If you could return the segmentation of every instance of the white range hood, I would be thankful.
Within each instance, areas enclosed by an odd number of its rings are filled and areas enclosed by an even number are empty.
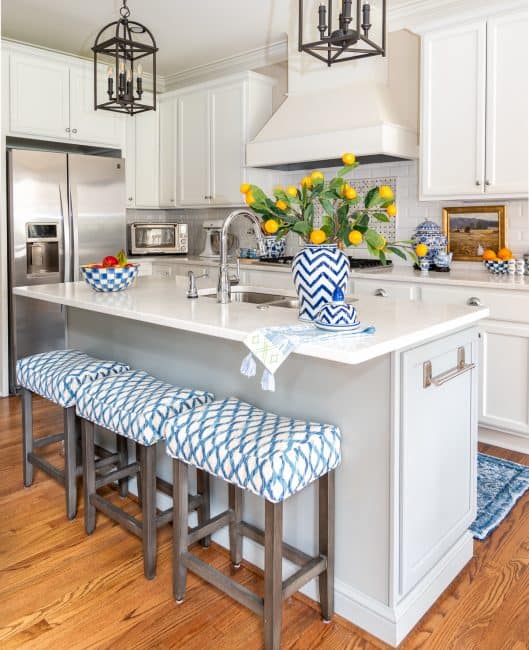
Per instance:
[[[418,116],[419,38],[407,31],[390,33],[388,40],[388,58],[376,57],[337,64],[329,68],[305,54],[301,55],[289,47],[288,78],[289,90],[287,98],[259,133],[247,146],[247,166],[283,169],[304,169],[337,165],[345,151],[354,152],[360,162],[366,163],[414,159],[418,157]]]

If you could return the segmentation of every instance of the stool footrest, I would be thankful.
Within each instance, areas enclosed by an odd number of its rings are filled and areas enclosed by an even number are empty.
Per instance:
[[[156,488],[161,492],[172,498],[173,494],[173,488],[172,484],[163,479],[157,476],[156,481]]]
[[[119,508],[100,495],[92,494],[90,497],[90,503],[98,510],[102,512],[111,519],[121,524],[125,529],[141,538],[142,532],[142,526],[141,522]]]
[[[156,524],[157,528],[158,528],[173,521],[173,508],[171,507],[157,514],[156,519]]]
[[[229,524],[233,516],[233,511],[227,510],[212,518],[205,523],[191,529],[188,535],[188,545],[195,543],[219,530]]]
[[[319,575],[327,569],[327,558],[323,557],[317,557],[313,558],[288,578],[282,582],[282,596],[283,600],[288,598],[295,593],[311,580]]]
[[[190,553],[187,552],[182,554],[182,561],[185,566],[207,582],[213,585],[241,604],[247,607],[258,615],[263,616],[264,610],[264,603],[263,599],[253,592],[196,557]]]
[[[299,566],[303,566],[312,561],[314,558],[307,554],[284,542],[282,544],[282,554],[284,558]],[[240,523],[240,533],[246,537],[264,546],[264,531],[244,521]]]
[[[50,445],[55,443],[64,441],[64,433],[55,434],[35,439],[33,441],[33,447],[37,449]]]
[[[64,472],[53,465],[49,462],[40,457],[32,452],[27,453],[27,459],[35,466],[45,472],[62,485],[65,485],[65,479]]]
[[[101,457],[95,461],[96,470],[115,464],[119,463],[120,459],[120,455],[116,452],[104,457]]]
[[[96,489],[100,489],[99,488],[119,480],[123,478],[135,476],[140,469],[139,463],[135,462],[120,469],[114,470],[100,477],[96,480],[95,485]]]

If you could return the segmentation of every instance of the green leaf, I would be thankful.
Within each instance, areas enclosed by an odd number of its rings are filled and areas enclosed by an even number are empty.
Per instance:
[[[387,250],[392,253],[398,255],[401,259],[406,260],[406,256],[405,252],[395,246],[387,246]]]
[[[304,235],[309,236],[312,229],[311,228],[310,224],[305,221],[297,221],[292,228],[293,231],[300,234]]]
[[[373,206],[378,195],[378,187],[376,187],[369,190],[366,195],[365,198],[364,204],[366,208],[368,208],[373,207]]]
[[[347,165],[342,168],[338,171],[338,177],[342,177],[354,170],[359,164],[360,163],[356,162],[351,165]]]
[[[376,219],[381,222],[386,222],[386,223],[390,221],[390,219],[387,215],[387,214],[381,212],[379,213],[373,213],[372,217],[373,216]]]
[[[327,224],[321,226],[321,230],[326,234],[327,238],[328,238],[332,237],[334,229],[331,225]]]
[[[367,229],[365,235],[365,239],[367,243],[377,250],[383,247],[385,242],[385,238],[376,231],[372,229]]]
[[[328,198],[322,194],[319,199],[321,205],[326,213],[331,214],[334,212],[334,207],[332,201]]]
[[[383,265],[387,265],[387,258],[384,252],[383,250],[379,251],[379,258]]]
[[[345,183],[345,182],[342,177],[339,177],[332,179],[330,183],[329,184],[329,188],[334,191],[338,192]]]

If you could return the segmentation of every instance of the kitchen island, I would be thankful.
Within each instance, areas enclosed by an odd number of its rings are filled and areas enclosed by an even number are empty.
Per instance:
[[[478,321],[488,316],[488,309],[363,297],[355,303],[361,322],[376,325],[376,335],[358,339],[345,336],[299,347],[276,372],[276,393],[261,391],[259,377],[248,379],[239,373],[240,364],[247,351],[241,341],[257,327],[297,324],[297,310],[277,307],[262,309],[247,303],[217,304],[214,297],[201,295],[197,301],[185,298],[186,279],[160,280],[140,278],[131,290],[114,294],[96,294],[84,282],[17,288],[17,295],[64,305],[67,309],[68,346],[85,350],[89,354],[122,360],[175,384],[211,390],[219,399],[233,395],[280,414],[336,424],[342,429],[342,463],[336,474],[336,610],[341,615],[392,645],[397,645],[473,555],[473,542],[467,528],[475,517],[476,490],[477,380],[475,370],[460,371],[463,353],[466,365],[478,362]],[[315,492],[311,487],[285,503],[285,540],[308,553],[315,553]],[[247,521],[262,525],[262,501],[248,494],[245,503]],[[262,567],[262,550],[245,539],[245,557]],[[213,483],[213,513],[226,506],[226,491]],[[170,480],[170,461],[159,448],[159,474]],[[426,364],[430,362],[433,379],[440,376],[445,381],[425,385]],[[212,293],[210,278],[199,283],[200,293]],[[227,547],[227,535],[219,534],[216,541]],[[305,593],[315,598],[314,584],[308,584]]]

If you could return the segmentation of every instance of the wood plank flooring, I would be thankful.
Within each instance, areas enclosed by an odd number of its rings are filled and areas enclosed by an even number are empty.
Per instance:
[[[150,582],[144,580],[140,541],[100,515],[94,535],[85,537],[81,512],[72,523],[65,518],[63,492],[59,485],[37,470],[34,486],[24,490],[22,483],[19,404],[17,398],[0,398],[0,648],[72,649],[89,648],[166,648],[248,650],[262,648],[261,622],[255,615],[190,574],[187,600],[177,607],[171,595],[170,526],[161,530],[157,578]],[[529,495],[524,496],[501,526],[484,542],[475,544],[475,557],[400,646],[406,650],[529,650]],[[388,647],[337,616],[329,626],[321,621],[315,604],[298,595],[284,604],[283,648],[302,650],[313,648],[372,650]],[[42,400],[34,400],[37,436],[62,430],[62,411]],[[222,571],[232,571],[226,551],[214,545],[209,549],[196,551]],[[237,573],[239,581],[262,593],[261,573],[245,564]],[[529,456],[483,446],[481,450],[529,465]],[[127,506],[133,513],[138,507],[131,501]]]

